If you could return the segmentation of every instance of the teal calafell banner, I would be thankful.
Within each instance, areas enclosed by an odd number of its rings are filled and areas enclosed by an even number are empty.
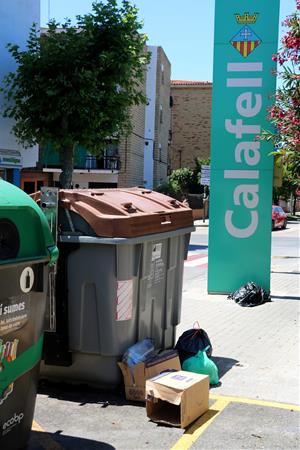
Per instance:
[[[276,78],[274,74],[276,67],[271,55],[276,52],[278,39],[279,0],[216,0],[212,121],[211,151],[209,255],[208,264],[208,293],[226,293],[237,289],[247,281],[254,281],[266,289],[270,289],[271,223],[273,160],[271,143],[261,141],[257,138],[263,129],[271,128],[267,118],[267,109],[274,101]]]

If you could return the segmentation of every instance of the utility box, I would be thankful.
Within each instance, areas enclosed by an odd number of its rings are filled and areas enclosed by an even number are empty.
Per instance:
[[[43,341],[43,331],[45,306],[48,281],[48,264],[54,264],[58,255],[58,251],[54,243],[45,217],[34,201],[26,194],[16,187],[0,179],[0,333],[0,448],[12,450],[24,448],[29,438],[33,418]]]
[[[190,234],[194,229],[191,209],[171,198],[146,189],[133,188],[129,189],[59,190],[58,244],[60,253],[56,282],[56,299],[58,307],[56,314],[56,333],[46,333],[42,376],[46,378],[84,382],[94,385],[115,385],[122,382],[121,373],[117,364],[128,347],[147,337],[154,339],[156,349],[166,349],[174,347],[176,326],[180,321],[183,271],[183,265],[187,252]]]

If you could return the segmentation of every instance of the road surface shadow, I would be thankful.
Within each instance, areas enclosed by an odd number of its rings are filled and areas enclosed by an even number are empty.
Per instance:
[[[277,299],[282,300],[280,299],[285,300],[294,300],[299,301],[300,299],[300,297],[298,296],[291,296],[287,295],[289,296],[275,295],[271,295],[272,299],[275,300]]]
[[[109,444],[99,441],[64,435],[59,431],[55,433],[32,431],[31,436],[27,450],[46,450],[44,449],[58,450],[115,450],[115,448]]]
[[[55,399],[79,403],[79,406],[83,406],[86,404],[97,404],[103,408],[109,407],[110,405],[119,406],[124,406],[128,405],[137,406],[144,406],[144,404],[140,402],[126,401],[124,388],[122,385],[114,387],[109,387],[106,389],[100,389],[94,388],[86,384],[69,384],[65,382],[57,382],[41,379],[38,386],[38,394],[46,395],[51,398],[57,398]]]
[[[300,272],[292,271],[287,272],[285,271],[273,271],[272,269],[271,273],[277,273],[291,275],[299,275],[300,273]]]
[[[188,251],[204,250],[209,248],[208,247],[207,245],[202,245],[190,244],[188,247]]]
[[[232,369],[232,367],[237,365],[238,363],[239,365],[239,361],[232,358],[220,357],[216,356],[212,356],[211,358],[212,360],[216,365],[218,369],[218,375],[220,380],[228,371]],[[213,386],[210,387],[212,388],[217,387],[222,383],[219,383],[219,385]]]

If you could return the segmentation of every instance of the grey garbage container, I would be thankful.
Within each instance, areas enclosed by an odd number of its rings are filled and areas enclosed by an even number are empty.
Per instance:
[[[174,347],[176,325],[180,322],[183,269],[183,265],[193,224],[192,210],[173,199],[151,191],[135,189],[60,191],[59,245],[60,255],[57,277],[57,299],[60,310],[56,311],[57,333],[46,333],[45,339],[44,358],[41,369],[41,376],[47,378],[83,382],[99,386],[115,385],[122,380],[117,362],[127,348],[143,338],[150,337],[154,339],[155,347],[163,349]]]
[[[34,201],[24,192],[0,179],[0,450],[12,450],[24,448],[29,438],[33,418],[43,340],[43,326],[47,286],[48,282],[48,262],[54,263],[57,257],[57,249],[54,244],[46,219]]]

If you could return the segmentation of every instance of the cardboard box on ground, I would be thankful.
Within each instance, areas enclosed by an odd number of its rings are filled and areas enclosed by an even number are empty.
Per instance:
[[[130,368],[127,364],[120,362],[118,364],[123,374],[125,389],[125,395],[127,400],[138,401],[145,401],[146,395],[145,390],[146,380],[169,370],[177,371],[181,370],[180,361],[176,350],[165,350],[149,359],[145,362],[141,362],[136,364]]]
[[[146,381],[146,407],[147,415],[152,421],[173,426],[184,428],[194,421],[209,409],[209,376],[185,371],[174,372],[164,373]]]

